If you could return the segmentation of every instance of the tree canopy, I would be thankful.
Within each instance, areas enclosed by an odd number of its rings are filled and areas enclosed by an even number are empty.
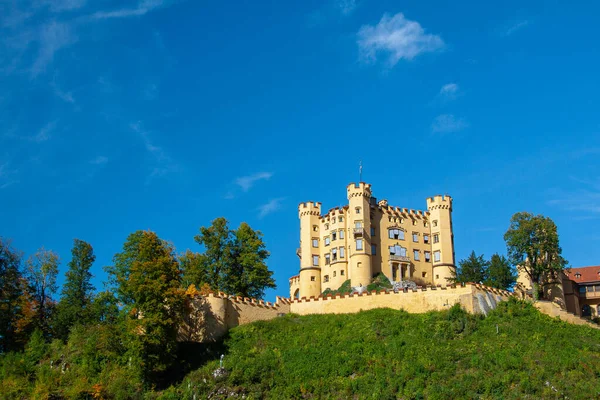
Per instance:
[[[275,282],[272,277],[273,272],[269,270],[265,262],[269,255],[264,242],[262,232],[253,230],[247,223],[243,223],[235,230],[230,230],[226,218],[216,218],[209,227],[201,227],[199,234],[194,237],[195,241],[204,248],[204,253],[196,253],[188,251],[181,256],[181,263],[184,274],[184,284],[200,286],[207,284],[214,290],[222,291],[240,296],[259,298],[263,297],[266,288],[275,288]]]
[[[555,279],[568,263],[562,256],[562,250],[559,244],[559,238],[556,225],[550,218],[525,212],[520,212],[513,215],[510,222],[510,226],[504,236],[507,247],[509,261],[529,277],[534,287],[534,296],[542,294],[541,287],[549,279]]]
[[[485,285],[496,288],[506,290],[513,287],[516,281],[517,276],[506,257],[498,254],[493,254],[488,264],[486,277],[483,282]]]
[[[28,259],[26,263],[26,275],[29,283],[32,296],[36,306],[37,327],[46,335],[50,335],[50,319],[54,304],[52,298],[57,289],[57,283],[56,283],[58,272],[59,257],[55,252],[41,248]]]
[[[17,336],[17,325],[21,315],[20,299],[23,294],[23,290],[21,268],[21,256],[11,247],[9,243],[0,237],[0,354],[15,349],[18,341]]]

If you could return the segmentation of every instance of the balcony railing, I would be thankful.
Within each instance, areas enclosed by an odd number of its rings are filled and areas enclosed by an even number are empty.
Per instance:
[[[395,261],[410,262],[410,258],[408,256],[404,256],[392,254],[390,256],[390,260]]]
[[[354,228],[353,231],[355,237],[363,237],[365,233],[364,228]]]
[[[600,298],[600,293],[599,291],[593,292],[585,292],[581,293],[580,291],[580,297],[584,297],[588,299],[591,299]]]

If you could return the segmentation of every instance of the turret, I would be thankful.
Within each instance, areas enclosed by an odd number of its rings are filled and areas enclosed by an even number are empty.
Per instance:
[[[429,220],[431,233],[432,247],[433,277],[433,284],[445,286],[448,282],[447,278],[451,278],[456,268],[455,264],[453,235],[452,230],[452,198],[446,194],[445,196],[438,195],[427,199],[427,206],[429,213]]]
[[[349,203],[349,207],[347,216],[349,255],[349,260],[348,271],[352,286],[366,286],[371,283],[372,277],[371,250],[370,230],[371,226],[370,213],[371,185],[361,182],[359,183],[352,183],[347,186],[347,196]]]
[[[324,262],[319,255],[319,246],[315,247],[312,244],[315,239],[319,244],[320,236],[320,225],[321,203],[307,202],[309,203],[301,203],[298,208],[300,223],[300,246],[298,254],[300,258],[300,275],[299,292],[298,297],[308,297],[312,296],[316,297],[321,294],[321,267]],[[290,293],[290,297],[296,297],[296,293]]]

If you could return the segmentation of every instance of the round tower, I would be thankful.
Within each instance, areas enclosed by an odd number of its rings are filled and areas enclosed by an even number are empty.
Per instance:
[[[429,213],[429,220],[431,232],[432,248],[433,280],[433,285],[438,285],[445,286],[449,283],[448,278],[452,277],[453,273],[456,269],[455,263],[452,221],[452,198],[446,194],[445,196],[438,195],[427,199],[427,206]]]
[[[300,259],[299,288],[298,298],[314,296],[317,297],[321,294],[321,265],[325,262],[319,257],[321,244],[320,237],[320,225],[321,203],[317,202],[315,203],[309,202],[299,204],[300,234],[300,247],[297,252]],[[290,293],[293,298],[295,293]]]
[[[366,286],[371,283],[372,279],[371,248],[370,232],[371,224],[370,215],[371,185],[362,182],[358,183],[352,183],[347,186],[347,196],[349,203],[349,207],[347,216],[348,236],[347,242],[349,247],[348,251],[349,257],[348,271],[352,286]]]

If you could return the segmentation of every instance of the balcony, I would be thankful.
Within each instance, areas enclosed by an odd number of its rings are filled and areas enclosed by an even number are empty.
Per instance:
[[[600,291],[587,291],[589,292],[580,293],[579,295],[581,298],[592,299],[600,298]]]
[[[296,254],[300,259],[301,257],[301,248],[297,248],[296,250]]]
[[[365,232],[364,228],[354,228],[353,231],[354,237],[363,237],[365,236]]]
[[[393,261],[410,262],[410,258],[408,256],[404,256],[392,254],[390,254],[390,260]]]

